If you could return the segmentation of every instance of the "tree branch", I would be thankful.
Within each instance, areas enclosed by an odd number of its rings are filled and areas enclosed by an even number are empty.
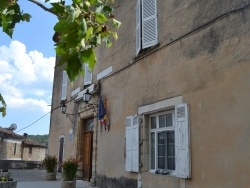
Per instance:
[[[44,10],[53,14],[58,17],[62,17],[55,12],[45,6],[36,0],[27,0],[37,5],[43,9]]]

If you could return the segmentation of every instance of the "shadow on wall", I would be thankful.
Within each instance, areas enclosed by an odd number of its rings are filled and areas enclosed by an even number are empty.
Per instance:
[[[104,175],[102,175],[98,174],[96,177],[96,183],[97,187],[104,188],[119,188],[137,188],[137,180],[135,179],[131,179],[123,177],[117,178],[109,178]]]

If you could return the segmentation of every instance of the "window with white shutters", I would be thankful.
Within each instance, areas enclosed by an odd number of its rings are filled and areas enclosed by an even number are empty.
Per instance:
[[[132,116],[130,116],[126,117],[126,133],[125,138],[126,140],[125,145],[126,149],[125,158],[125,170],[129,172],[139,172],[139,131],[138,116],[136,115]]]
[[[160,174],[168,175],[169,174],[182,178],[190,178],[190,166],[189,135],[188,112],[188,108],[187,104],[180,104],[175,107],[175,110],[172,110],[155,114],[150,115],[150,135],[149,133],[150,143],[149,147],[150,149],[150,159],[149,161],[150,171]]]
[[[92,83],[92,73],[90,69],[88,64],[86,62],[84,65],[84,86],[87,85],[93,84]]]
[[[62,76],[61,83],[62,83],[61,88],[61,100],[66,100],[67,98],[67,88],[68,76],[65,70],[64,72],[63,70],[62,74],[61,78]]]
[[[136,54],[138,54],[142,48],[143,49],[156,45],[158,43],[157,14],[157,4],[156,0],[139,0],[137,1],[136,10]]]

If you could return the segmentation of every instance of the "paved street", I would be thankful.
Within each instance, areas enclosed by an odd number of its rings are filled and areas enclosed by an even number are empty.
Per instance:
[[[61,186],[61,176],[59,175],[57,175],[57,180],[55,181],[45,181],[46,172],[45,170],[41,170],[35,169],[29,170],[9,169],[11,176],[14,180],[17,180],[17,188],[60,188]],[[81,180],[77,180],[77,188],[91,188],[91,185],[90,187],[89,182],[85,182]]]

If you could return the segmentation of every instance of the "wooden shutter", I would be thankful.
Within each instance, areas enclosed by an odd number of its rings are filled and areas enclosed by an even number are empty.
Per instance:
[[[63,70],[62,74],[62,78],[61,93],[61,100],[66,100],[67,98],[67,88],[68,76],[65,70],[64,72]]]
[[[142,0],[142,49],[152,46],[158,43],[158,38],[157,21],[157,4],[156,0]]]
[[[131,166],[132,164],[131,171],[134,172],[139,172],[139,129],[138,116],[136,115],[134,115],[132,121],[132,134],[131,141],[132,159]]]
[[[92,73],[90,69],[88,64],[87,63],[83,64],[85,65],[84,68],[84,85],[88,85],[92,84]]]
[[[126,117],[126,148],[125,167],[126,171],[131,172],[138,172],[139,170],[139,130],[138,117],[139,116],[136,115],[132,116]]]
[[[125,135],[126,133],[125,138],[126,142],[125,147],[126,148],[125,151],[125,170],[129,172],[133,171],[132,170],[131,162],[132,163],[131,159],[132,155],[131,141],[132,133],[132,120],[133,116],[130,116],[126,117],[126,128]]]
[[[139,0],[137,1],[136,10],[136,55],[138,55],[139,51],[140,53],[141,47],[141,0]]]
[[[175,109],[176,121],[176,166],[177,176],[183,178],[189,178],[191,177],[190,158],[190,154],[189,133],[188,106],[186,103],[182,103],[184,104],[177,105]]]

